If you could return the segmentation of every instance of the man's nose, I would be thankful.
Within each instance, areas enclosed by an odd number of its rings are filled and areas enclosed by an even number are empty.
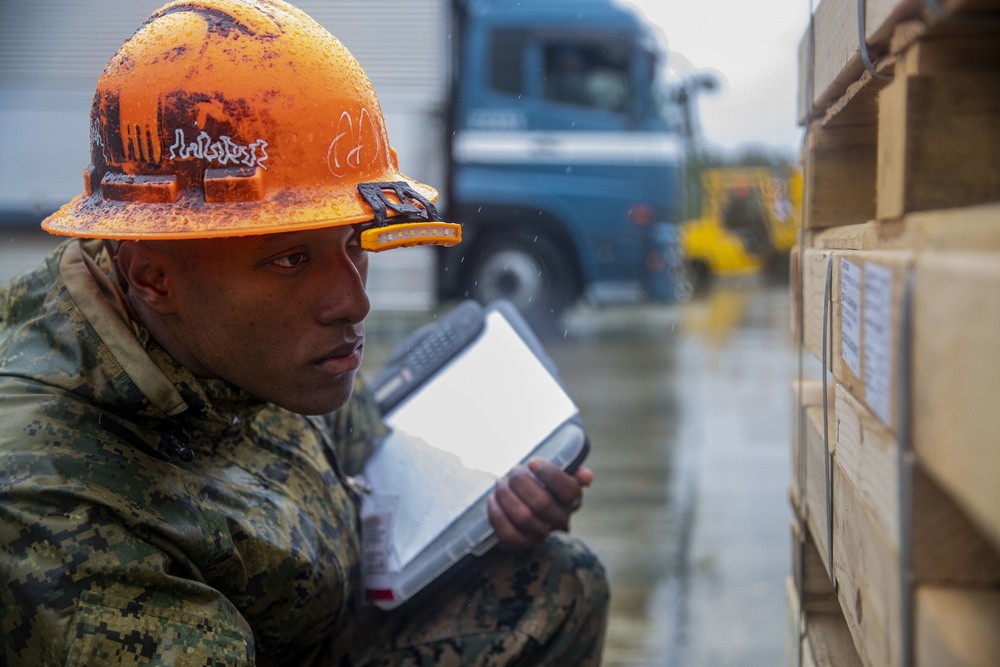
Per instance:
[[[364,320],[370,311],[370,301],[366,289],[367,257],[360,267],[345,254],[339,254],[325,261],[327,265],[322,273],[322,282],[315,288],[321,291],[322,296],[319,320],[326,325],[341,321],[356,324]]]

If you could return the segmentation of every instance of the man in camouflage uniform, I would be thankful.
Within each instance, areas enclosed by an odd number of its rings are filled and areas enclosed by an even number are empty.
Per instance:
[[[393,227],[369,192],[344,196],[345,185],[406,183],[403,195],[388,202],[392,210],[434,230],[433,190],[399,175],[369,83],[340,44],[299,11],[276,0],[205,0],[171,4],[153,15],[115,56],[99,83],[92,120],[92,164],[86,172],[86,192],[43,223],[52,232],[79,237],[58,247],[39,268],[0,288],[0,663],[12,665],[162,664],[167,665],[594,665],[600,661],[609,592],[602,568],[586,547],[562,533],[593,475],[584,468],[572,476],[544,463],[514,472],[498,484],[488,508],[501,547],[459,568],[398,609],[384,613],[361,600],[358,492],[351,479],[381,426],[370,396],[357,379],[368,309],[366,220]],[[326,122],[339,116],[362,120],[348,125]],[[337,143],[345,134],[354,138],[345,154]],[[239,90],[205,92],[206,84]]]

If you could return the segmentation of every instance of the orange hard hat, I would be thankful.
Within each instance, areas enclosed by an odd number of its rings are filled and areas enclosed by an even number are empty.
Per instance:
[[[458,226],[441,222],[432,203],[437,197],[436,189],[404,177],[388,140],[383,115],[373,87],[360,65],[339,41],[302,11],[280,0],[203,0],[171,2],[150,16],[113,56],[98,82],[91,113],[91,163],[84,171],[84,192],[45,220],[41,226],[53,234],[110,239],[183,239],[265,234],[367,222],[436,223],[423,230],[447,245],[457,241]]]

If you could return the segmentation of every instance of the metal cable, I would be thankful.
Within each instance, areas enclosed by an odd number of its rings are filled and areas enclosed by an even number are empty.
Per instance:
[[[866,31],[866,0],[858,0],[857,5],[857,12],[858,34],[859,48],[863,62],[866,68],[871,75],[876,78],[888,81],[892,81],[893,77],[889,75],[877,72],[871,60],[868,50]],[[926,1],[932,2],[935,0],[927,0]]]
[[[899,577],[901,613],[901,667],[911,667],[914,663],[914,636],[913,561],[912,544],[914,456],[912,450],[911,414],[912,408],[910,384],[912,380],[911,376],[913,297],[915,285],[914,272],[912,268],[907,271],[902,298],[899,351],[897,361],[897,387],[899,518],[900,522]]]
[[[824,465],[826,489],[826,508],[828,551],[828,568],[830,579],[835,591],[838,589],[833,572],[833,501],[832,481],[833,467],[832,456],[830,452],[829,433],[828,373],[832,372],[832,312],[832,268],[835,254],[831,253],[827,261],[823,321],[822,348],[822,383],[823,427]]]

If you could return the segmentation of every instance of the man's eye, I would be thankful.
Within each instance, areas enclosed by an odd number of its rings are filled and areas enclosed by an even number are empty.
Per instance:
[[[303,264],[307,261],[306,253],[298,252],[296,253],[290,254],[275,260],[271,263],[283,268],[294,268]]]

